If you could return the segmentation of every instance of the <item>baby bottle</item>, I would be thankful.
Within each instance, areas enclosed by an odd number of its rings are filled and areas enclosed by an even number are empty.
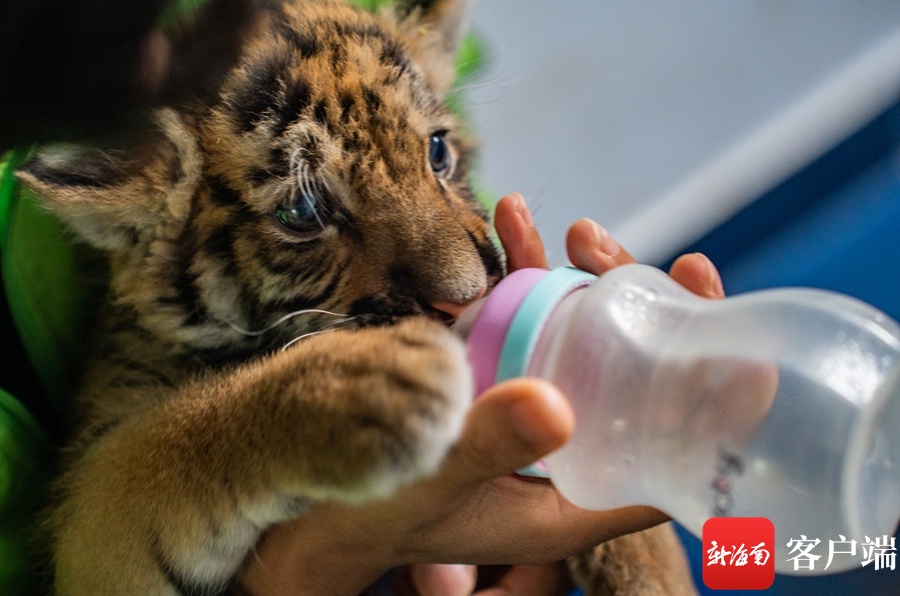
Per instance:
[[[719,300],[703,299],[689,292],[657,269],[640,264],[616,268],[599,278],[574,269],[520,270],[505,278],[491,294],[464,314],[457,326],[466,337],[478,392],[500,381],[519,376],[539,377],[553,382],[570,400],[577,422],[572,441],[523,473],[549,476],[564,496],[582,508],[602,510],[637,504],[652,506],[669,514],[698,537],[708,517],[769,517],[776,529],[774,553],[776,572],[795,572],[787,542],[797,539],[869,542],[894,534],[900,514],[900,326],[879,311],[854,299],[826,291],[805,289],[767,290]],[[831,573],[860,567],[860,558],[840,548],[825,569],[826,548],[813,572]]]

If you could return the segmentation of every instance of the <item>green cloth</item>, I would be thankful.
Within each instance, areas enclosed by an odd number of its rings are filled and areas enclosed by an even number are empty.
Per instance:
[[[9,596],[34,593],[34,577],[28,572],[33,565],[30,526],[41,505],[42,490],[48,478],[52,462],[52,450],[50,442],[25,408],[11,396],[0,388],[0,593]]]
[[[71,381],[73,368],[83,344],[86,314],[89,310],[90,299],[79,277],[74,252],[66,234],[57,220],[40,206],[32,195],[16,183],[13,174],[14,166],[26,156],[20,152],[11,154],[8,160],[0,164],[0,269],[10,310],[27,354],[36,370],[54,411],[59,413]]]
[[[11,313],[21,336],[22,344],[43,382],[46,395],[53,397],[57,409],[67,383],[68,369],[78,346],[72,334],[79,326],[71,324],[79,304],[71,247],[64,239],[56,221],[38,208],[31,198],[20,198],[12,173],[15,166],[26,156],[22,153],[12,153],[0,165],[0,268]],[[33,593],[33,577],[29,572],[33,562],[28,529],[40,503],[44,488],[50,475],[52,444],[34,419],[18,400],[0,388],[0,593],[12,595]],[[0,342],[19,342],[20,337],[1,337]],[[47,396],[26,396],[33,401]]]

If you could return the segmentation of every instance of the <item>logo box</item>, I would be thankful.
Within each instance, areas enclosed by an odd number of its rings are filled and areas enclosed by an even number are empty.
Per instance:
[[[775,573],[775,528],[768,518],[747,518],[715,517],[707,520],[702,529],[702,541],[704,558],[702,578],[706,588],[718,590],[765,590],[773,584]]]

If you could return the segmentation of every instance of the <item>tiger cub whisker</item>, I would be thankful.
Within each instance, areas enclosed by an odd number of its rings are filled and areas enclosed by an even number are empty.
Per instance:
[[[296,186],[303,200],[312,212],[320,228],[324,230],[326,226],[324,221],[319,213],[319,209],[326,209],[326,205],[321,203],[320,199],[328,188],[327,184],[323,185],[319,177],[312,175],[310,165],[303,155],[307,152],[305,147],[300,147],[291,152],[289,167],[292,177],[292,181]]]
[[[268,326],[262,329],[253,331],[245,329],[230,321],[225,321],[231,328],[243,335],[254,337],[260,336],[274,329],[295,317],[305,314],[322,314],[341,317],[347,317],[346,314],[333,312],[319,309],[302,309],[284,315]],[[342,319],[340,322],[351,320],[356,317],[352,317],[348,319]]]
[[[343,320],[336,321],[330,324],[331,329],[324,329],[317,331],[304,334],[291,340],[282,347],[280,351],[284,351],[296,343],[302,340],[310,337],[327,333],[338,330],[337,325],[342,323],[349,322],[355,319],[357,317],[351,317]]]

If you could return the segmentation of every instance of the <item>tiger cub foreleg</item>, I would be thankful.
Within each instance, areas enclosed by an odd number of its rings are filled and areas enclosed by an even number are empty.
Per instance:
[[[417,319],[389,327],[323,334],[223,376],[192,382],[161,403],[136,414],[103,435],[88,447],[63,482],[64,500],[56,514],[55,581],[59,594],[150,594],[207,593],[226,586],[267,525],[299,515],[306,501],[330,498],[356,502],[383,495],[435,469],[459,434],[473,389],[461,342],[439,324]]]

